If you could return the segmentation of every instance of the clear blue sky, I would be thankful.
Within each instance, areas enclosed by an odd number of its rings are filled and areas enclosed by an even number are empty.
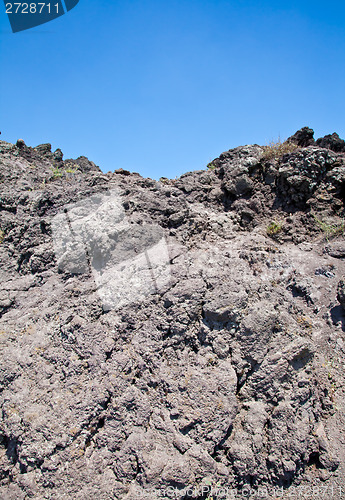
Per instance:
[[[22,137],[31,147],[47,141],[62,149],[66,158],[86,155],[105,171],[122,167],[153,178],[174,177],[190,170],[205,168],[206,164],[222,152],[238,145],[254,143],[264,144],[280,135],[284,139],[306,124],[314,129],[316,138],[335,131],[345,139],[345,0],[323,2],[306,0],[293,1],[209,0],[80,0],[79,4],[67,14],[47,24],[13,35],[2,3],[0,7],[0,122],[1,138],[10,142]]]

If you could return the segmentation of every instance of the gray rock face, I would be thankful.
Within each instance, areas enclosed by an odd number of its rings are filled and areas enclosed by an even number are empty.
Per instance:
[[[260,498],[259,488],[285,488],[287,494],[302,485],[334,480],[343,463],[345,451],[341,443],[345,428],[342,418],[345,314],[336,299],[344,306],[344,286],[337,284],[345,274],[343,230],[345,167],[344,156],[309,144],[279,159],[265,160],[261,146],[243,146],[224,153],[212,162],[212,169],[188,173],[175,180],[163,179],[159,182],[123,171],[104,174],[85,157],[63,161],[61,149],[52,154],[50,144],[32,148],[0,142],[0,278],[0,401],[2,412],[0,427],[0,497],[6,499],[90,499],[227,498],[216,488],[228,493],[251,487],[252,498]]]

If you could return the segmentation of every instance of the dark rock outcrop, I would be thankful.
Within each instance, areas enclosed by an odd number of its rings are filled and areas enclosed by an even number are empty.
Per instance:
[[[340,304],[345,308],[345,284],[344,280],[340,280],[338,284],[337,291],[337,298]]]
[[[317,139],[316,144],[320,147],[329,149],[335,152],[345,152],[345,141],[339,137],[340,136],[336,133],[332,133],[334,134],[325,135],[324,137]]]
[[[315,144],[314,135],[314,130],[308,127],[303,127],[303,128],[299,130],[292,136],[287,139],[288,142],[292,142],[296,144],[297,146],[301,147],[305,147],[310,146]]]

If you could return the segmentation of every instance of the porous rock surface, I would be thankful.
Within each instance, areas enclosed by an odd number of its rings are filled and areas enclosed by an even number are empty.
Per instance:
[[[212,498],[225,498],[231,489],[236,496],[249,486],[251,498],[260,498],[260,487],[279,488],[287,494],[304,485],[332,485],[341,499],[344,452],[344,306],[345,244],[343,237],[345,182],[345,154],[328,147],[329,141],[315,143],[307,127],[295,135],[296,151],[268,161],[264,148],[257,145],[239,147],[222,154],[205,170],[187,173],[176,179],[155,181],[121,169],[106,175],[85,157],[64,161],[61,150],[52,151],[49,143],[32,148],[20,141],[15,145],[0,141],[0,225],[1,229],[0,350],[0,499],[77,499]]]

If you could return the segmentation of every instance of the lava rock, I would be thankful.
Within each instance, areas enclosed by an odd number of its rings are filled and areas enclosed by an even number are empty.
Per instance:
[[[52,153],[51,152],[51,147],[52,147],[50,143],[44,143],[46,144],[41,144],[35,147],[34,149],[38,152],[42,154],[43,155]]]
[[[58,162],[62,162],[63,158],[63,153],[60,148],[56,149],[53,155],[54,160],[56,160]]]
[[[333,134],[325,135],[324,137],[320,138],[316,141],[317,146],[324,148],[329,149],[336,152],[345,152],[345,142],[344,140],[340,138],[338,134],[334,132]]]
[[[315,144],[314,135],[314,130],[308,127],[304,127],[299,130],[293,135],[286,140],[290,142],[294,143],[300,147],[307,147]]]
[[[20,149],[24,148],[25,147],[25,143],[23,139],[18,139],[16,143],[17,148]]]
[[[334,387],[343,387],[343,372],[337,368],[345,363],[340,336],[343,315],[334,304],[336,282],[340,304],[345,308],[345,254],[342,234],[334,235],[324,252],[324,235],[317,221],[339,221],[344,210],[343,183],[345,178],[342,154],[312,144],[310,128],[295,133],[300,149],[268,161],[259,145],[243,146],[224,152],[211,164],[216,168],[189,172],[176,179],[156,181],[123,171],[105,174],[85,156],[64,161],[60,149],[51,154],[50,145],[17,147],[0,140],[0,409],[0,498],[105,498],[157,498],[176,488],[176,498],[186,498],[186,491],[211,482],[222,487],[249,487],[255,493],[260,488],[291,487],[308,484],[308,473],[333,485],[334,469],[345,459],[343,422],[334,416]],[[275,242],[269,235],[271,228],[283,229]],[[336,351],[337,363],[324,364]]]
[[[344,309],[345,307],[345,283],[344,279],[343,279],[339,281],[337,288],[337,299]]]

